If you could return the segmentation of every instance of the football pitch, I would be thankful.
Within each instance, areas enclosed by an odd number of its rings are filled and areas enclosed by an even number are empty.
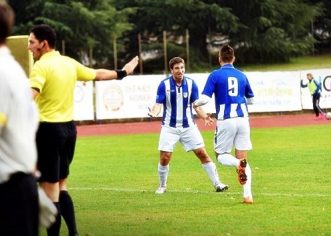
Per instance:
[[[186,153],[179,143],[176,148],[171,162],[167,193],[163,195],[155,195],[154,192],[158,185],[157,167],[159,156],[157,149],[159,134],[99,136],[78,138],[75,157],[69,180],[69,190],[75,202],[77,223],[81,236],[136,235],[222,235],[226,236],[245,235],[331,235],[331,125],[307,126],[279,128],[252,128],[251,135],[254,149],[249,153],[249,160],[253,173],[253,188],[254,205],[242,205],[242,188],[239,184],[234,169],[216,164],[222,181],[231,187],[224,193],[216,193],[200,163],[193,153]],[[207,150],[215,161],[212,144],[213,131],[203,131]],[[62,219],[61,235],[67,235],[65,224]]]

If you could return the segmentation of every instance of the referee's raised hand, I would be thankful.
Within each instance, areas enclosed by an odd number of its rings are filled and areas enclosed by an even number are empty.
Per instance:
[[[130,60],[127,64],[125,64],[122,70],[125,70],[127,75],[132,74],[137,65],[138,65],[139,61],[139,57],[137,56],[136,56]]]

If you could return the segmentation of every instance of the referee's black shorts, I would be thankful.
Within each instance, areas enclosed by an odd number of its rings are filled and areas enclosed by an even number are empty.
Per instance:
[[[41,173],[41,177],[39,178],[39,182],[46,182],[53,183],[57,182],[61,179],[66,178],[69,174],[69,167],[73,159],[75,148],[77,133],[76,127],[73,121],[57,123],[41,122],[38,129],[36,137],[38,156],[38,161],[37,163],[38,169]]]

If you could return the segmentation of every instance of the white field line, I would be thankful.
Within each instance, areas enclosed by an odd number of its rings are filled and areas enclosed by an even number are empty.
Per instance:
[[[77,191],[100,191],[121,192],[150,192],[154,194],[155,190],[150,190],[128,189],[121,188],[101,187],[72,187],[68,189],[70,190]],[[263,192],[261,193],[254,193],[254,195],[270,196],[275,197],[331,197],[331,194],[325,193],[279,193]],[[170,189],[172,190],[167,190],[168,193],[174,192],[175,193],[181,193],[202,194],[217,194],[236,195],[240,195],[243,193],[239,192],[231,192],[231,189],[225,192],[221,193],[217,193],[213,191],[201,191],[189,189],[183,190]]]

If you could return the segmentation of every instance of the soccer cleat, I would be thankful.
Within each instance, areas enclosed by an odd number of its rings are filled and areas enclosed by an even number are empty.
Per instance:
[[[253,204],[253,198],[251,197],[245,197],[242,203],[245,204]]]
[[[217,193],[218,192],[224,192],[228,190],[229,186],[227,185],[221,184],[219,186],[218,184],[215,188]]]
[[[166,187],[162,187],[160,186],[155,192],[155,194],[164,194],[166,191]]]
[[[247,174],[246,176],[245,170],[247,163],[246,159],[242,159],[242,161],[241,159],[239,165],[237,169],[238,179],[240,184],[243,185],[246,183],[247,179]]]
[[[319,115],[315,117],[315,120],[321,120],[326,119],[326,118],[325,114],[321,113]]]

